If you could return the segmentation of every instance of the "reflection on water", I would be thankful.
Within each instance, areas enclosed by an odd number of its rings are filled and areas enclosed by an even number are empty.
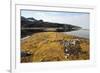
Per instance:
[[[69,32],[64,32],[67,34],[73,35],[85,38],[88,38],[89,40],[89,30],[87,29],[82,29],[78,30]]]

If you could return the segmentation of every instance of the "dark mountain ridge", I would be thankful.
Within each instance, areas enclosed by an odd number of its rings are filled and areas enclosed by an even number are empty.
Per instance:
[[[36,20],[36,19],[32,17],[28,18],[26,18],[22,16],[21,17],[21,37],[23,37],[27,35],[39,32],[52,32],[50,31],[55,32],[66,32],[70,31],[77,30],[81,29],[81,27],[68,24],[54,23],[50,22],[46,22],[42,20]]]

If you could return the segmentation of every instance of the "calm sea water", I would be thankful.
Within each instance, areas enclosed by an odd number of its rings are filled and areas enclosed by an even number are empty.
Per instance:
[[[89,40],[89,30],[87,29],[80,29],[80,30],[68,32],[64,32],[67,34],[74,35],[79,37],[88,38]]]

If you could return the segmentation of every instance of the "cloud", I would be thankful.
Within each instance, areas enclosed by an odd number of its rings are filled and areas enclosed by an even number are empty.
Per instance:
[[[34,11],[26,10],[22,10],[21,13],[21,15],[28,18],[28,17],[32,17],[38,20],[42,20],[41,19],[45,21],[52,22],[61,23],[74,25],[79,26],[83,28],[89,29],[89,13],[85,13],[73,12],[57,12],[43,11]]]

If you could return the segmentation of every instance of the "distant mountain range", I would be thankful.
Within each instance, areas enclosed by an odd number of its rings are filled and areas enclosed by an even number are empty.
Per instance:
[[[55,28],[60,27],[65,28],[63,27],[74,28],[80,28],[80,27],[68,24],[63,24],[57,23],[45,22],[42,20],[37,20],[34,18],[26,18],[22,16],[21,17],[21,27],[35,27],[33,28],[38,27],[43,27],[47,28],[45,27],[50,28]]]
[[[30,18],[26,18],[22,16],[21,17],[21,37],[23,37],[29,34],[35,33],[38,32],[47,32],[51,31],[56,32],[66,32],[76,30],[78,30],[82,27],[72,25],[70,24],[66,24],[56,23],[50,22],[46,22],[42,20],[38,20],[32,17]]]

